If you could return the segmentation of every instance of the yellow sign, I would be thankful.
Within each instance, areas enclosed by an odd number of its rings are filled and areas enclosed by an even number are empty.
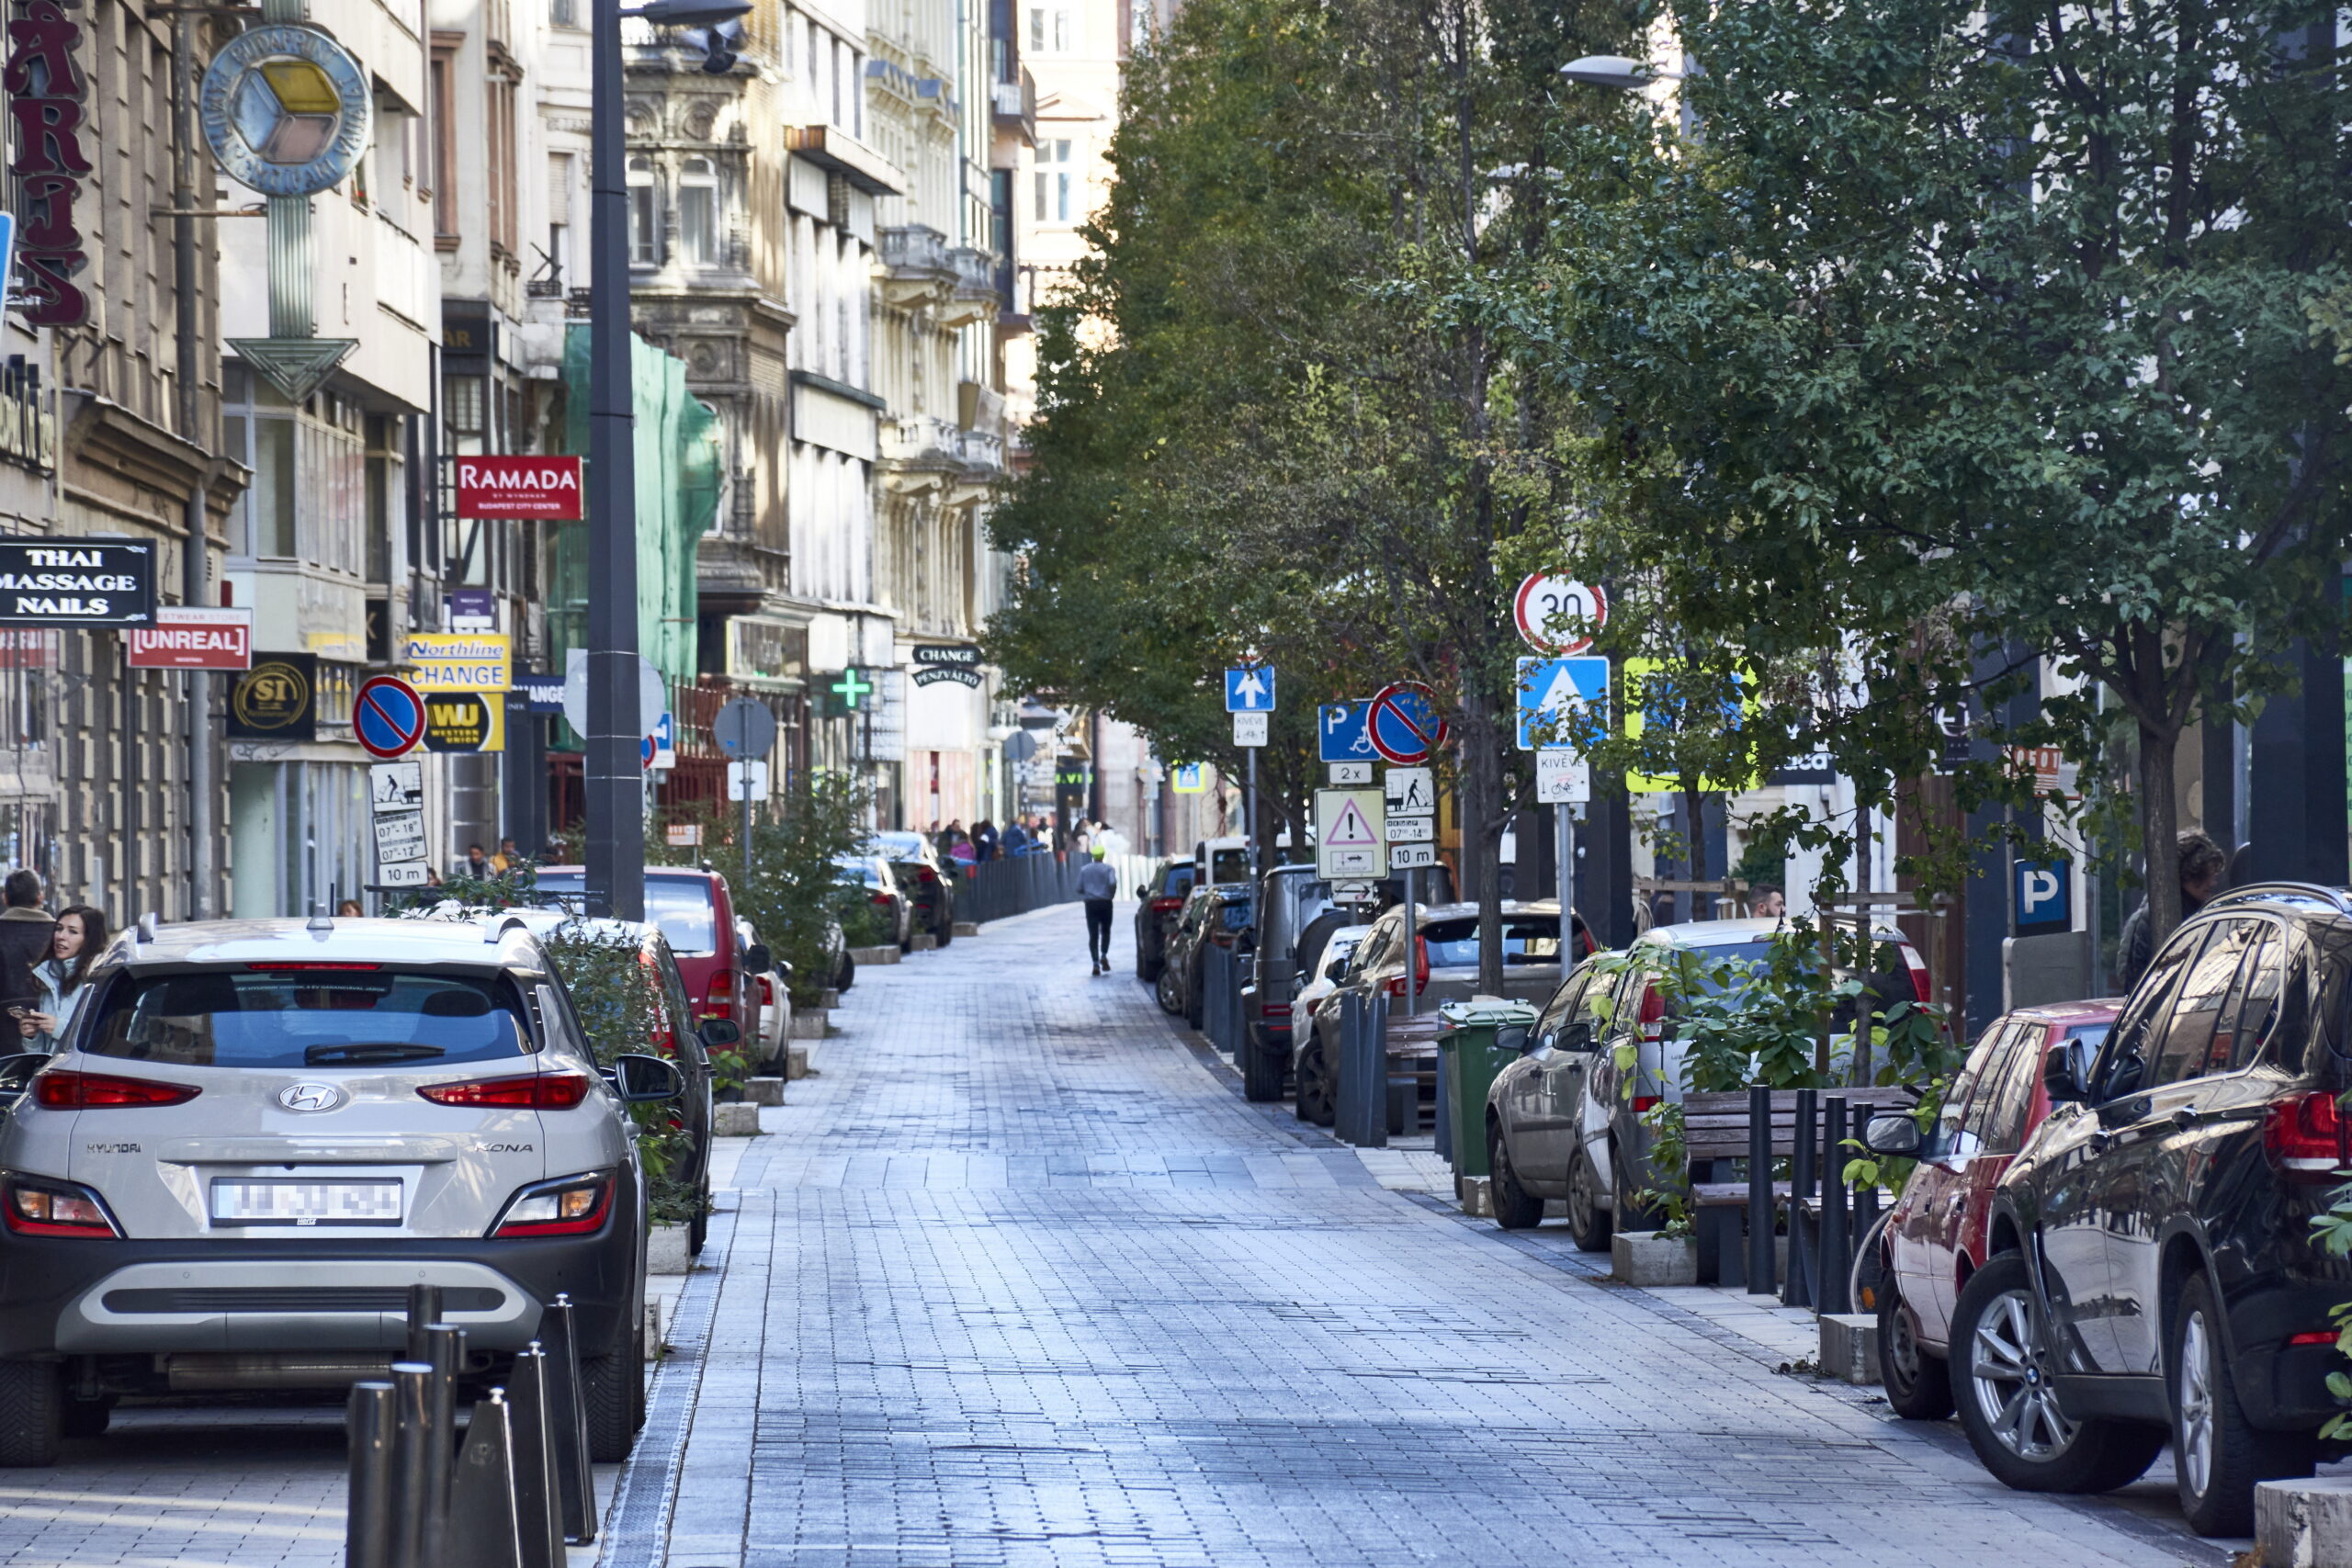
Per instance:
[[[423,697],[425,712],[424,748],[432,751],[464,753],[502,752],[504,749],[504,702],[502,696],[483,696],[471,693],[425,693]]]
[[[1685,668],[1680,663],[1653,659],[1627,658],[1622,662],[1623,733],[1629,740],[1643,736],[1647,721],[1654,716],[1664,729],[1676,728],[1679,711],[1693,700],[1675,692],[1676,676]],[[1628,773],[1624,784],[1630,793],[1675,793],[1682,787],[1680,780],[1671,777]],[[1735,728],[1757,713],[1756,698],[1744,694],[1736,717],[1727,708],[1719,717]],[[1702,776],[1698,785],[1704,793],[1754,787],[1755,781],[1728,786],[1710,777]]]
[[[403,657],[411,682],[422,693],[448,692],[503,693],[511,685],[511,640],[507,635],[495,633],[411,633],[404,637]]]

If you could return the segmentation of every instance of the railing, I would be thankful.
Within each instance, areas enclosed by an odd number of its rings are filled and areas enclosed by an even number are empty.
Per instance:
[[[999,80],[992,84],[992,107],[994,119],[1005,128],[1017,130],[1024,143],[1035,146],[1036,94],[1035,80],[1027,67],[1021,66],[1017,80]]]
[[[1078,863],[1062,861],[1048,852],[1001,858],[963,870],[957,889],[956,907],[959,918],[983,921],[1003,919],[1076,899]]]
[[[877,251],[885,269],[895,275],[928,277],[956,276],[956,269],[944,235],[924,225],[911,225],[881,229],[877,234]]]

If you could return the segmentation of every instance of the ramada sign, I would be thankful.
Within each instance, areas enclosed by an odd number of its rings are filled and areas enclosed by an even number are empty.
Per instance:
[[[456,457],[457,516],[470,519],[577,520],[582,518],[582,458],[575,457],[493,456]]]

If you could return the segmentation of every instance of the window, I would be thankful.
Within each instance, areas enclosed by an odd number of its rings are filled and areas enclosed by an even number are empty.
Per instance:
[[[549,221],[547,257],[553,281],[560,283],[569,278],[572,271],[571,248],[573,186],[573,160],[571,154],[550,154],[548,162],[548,183]]]
[[[1035,155],[1037,166],[1035,175],[1035,218],[1041,223],[1067,223],[1072,220],[1072,142],[1066,138],[1039,143]]]
[[[457,41],[442,42],[437,33],[430,65],[432,171],[435,238],[455,241],[458,236],[455,74]]]
[[[701,158],[686,158],[681,165],[679,198],[680,243],[685,259],[697,265],[712,265],[719,261],[717,179],[710,161]]]
[[[1072,50],[1073,13],[1070,9],[1037,6],[1030,9],[1030,51],[1035,53],[1068,53]]]
[[[2015,1038],[2007,1045],[1996,1076],[1988,1077],[1977,1094],[1969,1120],[1984,1154],[2014,1154],[2021,1145],[2025,1125],[2040,1084],[2047,1051],[2048,1026],[2037,1021],[2018,1025]]]
[[[2215,1043],[2216,1071],[2243,1069],[2260,1058],[2277,1019],[2285,973],[2285,946],[2278,931],[2266,926],[2259,945],[2239,971],[2235,991],[2223,1009]]]
[[[2102,1055],[2092,1088],[2092,1100],[2102,1101],[2134,1092],[2142,1084],[2143,1056],[2150,1048],[2152,1027],[2164,1015],[2167,1002],[2211,928],[2199,926],[2181,931],[2160,951],[2126,1003]]]
[[[203,971],[119,981],[106,997],[106,1010],[82,1043],[96,1055],[188,1066],[272,1068],[426,1062],[484,1062],[524,1055],[532,1048],[519,998],[511,981],[385,971],[326,975]]]
[[[2165,1022],[2151,1069],[2143,1079],[2143,1087],[2157,1087],[2199,1077],[2227,1064],[2233,1032],[2218,1028],[2245,958],[2264,935],[2264,923],[2248,918],[2220,922],[2188,970],[2168,1020]]]
[[[578,27],[576,0],[550,0],[549,17],[551,25],[558,28],[570,28]]]
[[[641,156],[629,160],[628,175],[630,258],[632,265],[651,267],[660,264],[657,194],[650,161]]]
[[[493,245],[510,258],[520,256],[519,199],[514,81],[494,74],[487,83],[484,101],[488,137],[488,208],[489,236]]]

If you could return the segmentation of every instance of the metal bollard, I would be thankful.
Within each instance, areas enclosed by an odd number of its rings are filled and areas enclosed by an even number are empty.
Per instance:
[[[428,1507],[432,1470],[447,1468],[447,1453],[434,1446],[430,1415],[434,1370],[429,1363],[402,1360],[391,1365],[393,1393],[392,1467],[395,1505],[392,1508],[388,1553],[390,1568],[439,1568],[442,1517]]]
[[[514,1485],[523,1568],[564,1568],[566,1561],[557,1471],[557,1448],[549,1401],[550,1361],[536,1340],[514,1359],[507,1392],[513,1437]]]
[[[464,1330],[435,1322],[422,1331],[426,1352],[423,1359],[433,1370],[429,1390],[429,1438],[439,1460],[427,1474],[426,1507],[434,1520],[446,1520],[448,1515],[451,1466],[457,1445],[457,1382],[465,1362]]]
[[[1792,1193],[1788,1212],[1789,1249],[1788,1276],[1781,1297],[1784,1306],[1813,1306],[1815,1302],[1815,1259],[1804,1216],[1805,1201],[1813,1197],[1816,1190],[1816,1090],[1803,1088],[1795,1091],[1795,1119],[1792,1132]]]
[[[1824,1139],[1823,1201],[1821,1228],[1819,1302],[1823,1314],[1843,1314],[1852,1311],[1847,1295],[1850,1260],[1850,1234],[1849,1226],[1849,1190],[1844,1176],[1846,1156],[1843,1148],[1848,1130],[1848,1102],[1843,1095],[1828,1095],[1824,1100]]]
[[[543,1311],[539,1340],[548,1359],[549,1428],[553,1436],[560,1523],[566,1540],[576,1545],[592,1544],[596,1538],[594,1489],[571,1303],[568,1293],[560,1293]]]
[[[1388,1088],[1388,1062],[1385,1043],[1387,1004],[1385,996],[1368,998],[1361,1016],[1357,1066],[1364,1086],[1363,1105],[1362,1146],[1386,1147],[1392,1101]]]
[[[1765,1087],[1753,1087],[1749,1094],[1749,1121],[1747,1291],[1751,1294],[1773,1294],[1776,1291],[1772,1166],[1771,1091]]]
[[[426,1327],[442,1320],[443,1296],[440,1287],[428,1284],[412,1284],[407,1291],[406,1323],[407,1328],[406,1360],[429,1362],[430,1357],[424,1336]]]
[[[353,1384],[346,1403],[346,1438],[348,1458],[346,1568],[391,1568],[391,1544],[395,1479],[394,1469],[395,1391],[391,1382],[367,1380]]]
[[[516,1496],[514,1454],[510,1408],[501,1389],[492,1389],[472,1406],[463,1445],[456,1460],[450,1489],[447,1568],[525,1568],[524,1545]]]

